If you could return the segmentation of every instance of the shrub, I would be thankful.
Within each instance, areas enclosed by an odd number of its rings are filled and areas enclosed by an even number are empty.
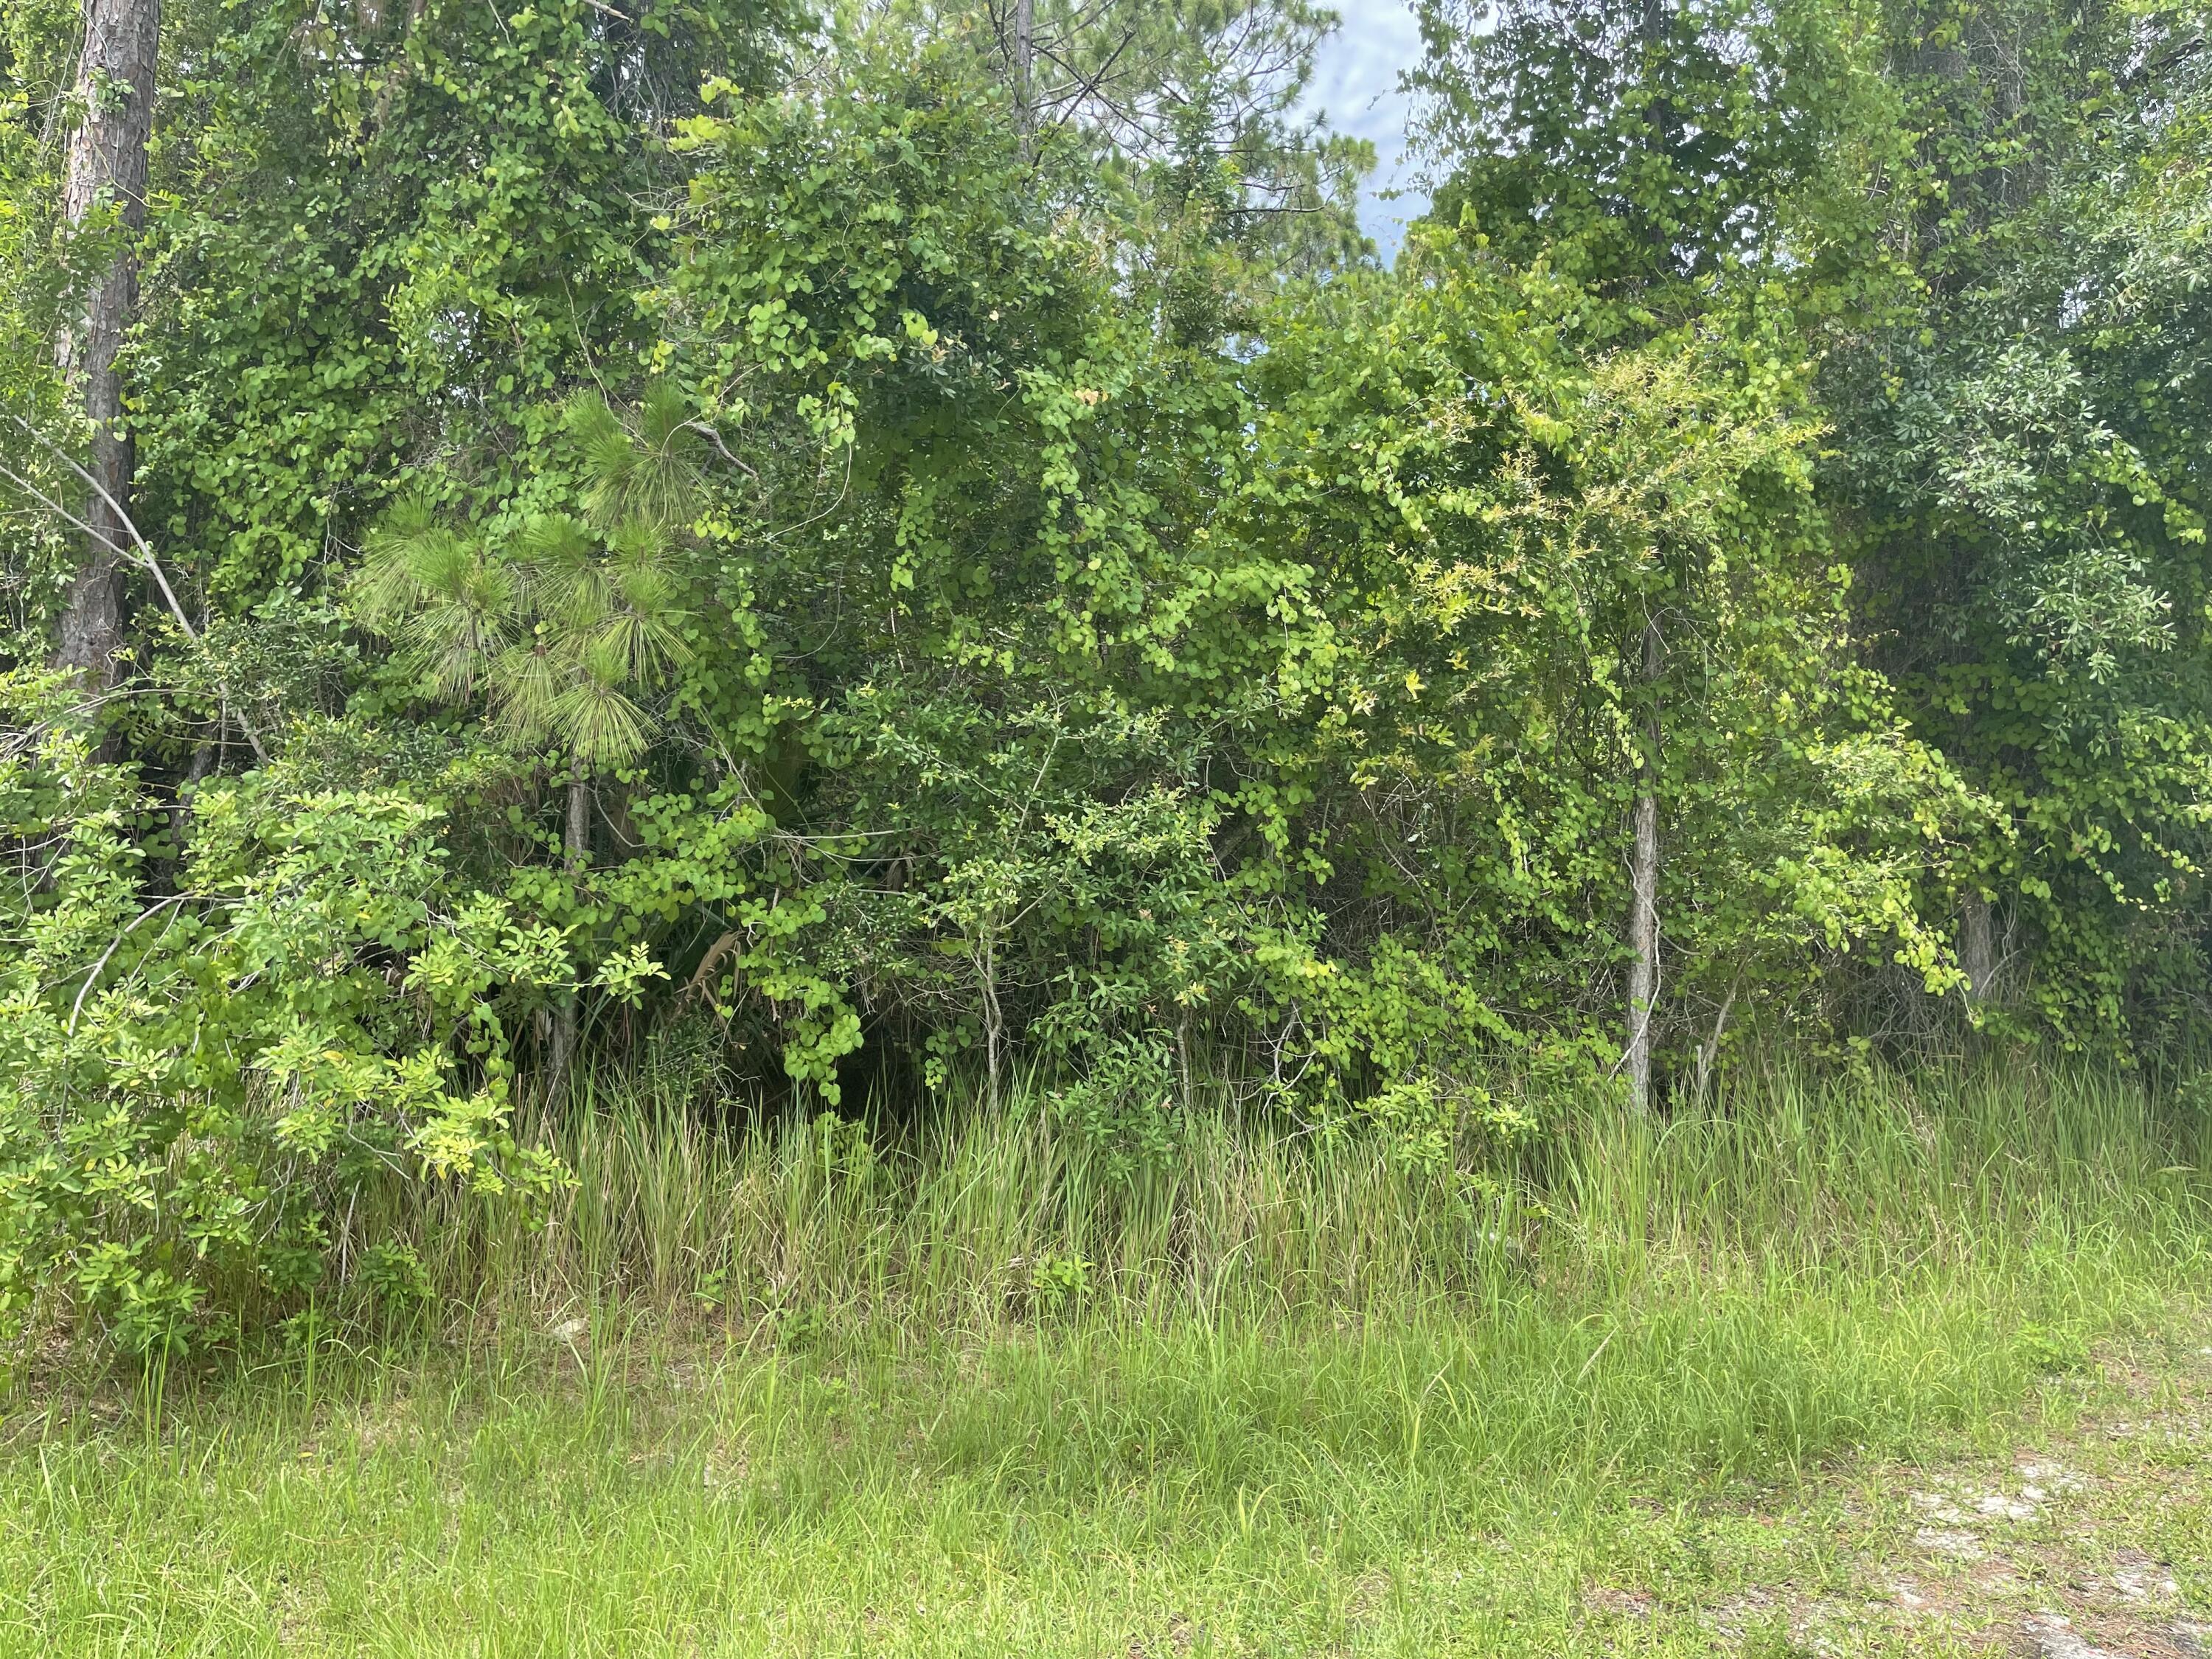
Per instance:
[[[333,1243],[358,1220],[365,1192],[398,1181],[446,1184],[490,1200],[542,1198],[562,1179],[552,1158],[520,1145],[510,1127],[514,1020],[573,975],[562,932],[520,920],[507,902],[449,880],[440,805],[393,788],[301,792],[283,767],[204,788],[185,808],[182,844],[164,870],[125,831],[156,809],[127,769],[100,761],[83,729],[50,717],[55,687],[23,679],[9,686],[29,739],[0,759],[0,814],[19,862],[0,975],[0,1316],[16,1322],[44,1291],[70,1301],[127,1351],[162,1352],[219,1332],[254,1304],[282,1309],[325,1279]],[[371,1249],[362,1272],[380,1294],[410,1293],[421,1282],[399,1255]]]

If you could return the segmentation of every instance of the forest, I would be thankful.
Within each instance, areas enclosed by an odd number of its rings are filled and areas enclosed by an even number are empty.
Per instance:
[[[0,0],[0,1649],[69,1654],[1701,1655],[2156,1656],[2212,1650],[2212,10],[2199,0],[1413,0],[1401,234],[1377,235],[1378,147],[1321,99],[1322,67],[1390,8],[1289,0]]]
[[[2212,1638],[2212,44],[2202,0],[1413,0],[1399,198],[1322,71],[1396,11],[1277,0],[0,0],[0,1650],[57,1655],[1727,1655],[2175,1659]]]
[[[1777,1044],[1827,1068],[1992,1046],[2179,1074],[2204,1030],[2212,731],[2205,539],[2212,82],[2200,8],[2131,0],[1432,0],[1409,85],[1433,200],[1387,267],[1354,215],[1371,154],[1300,101],[1332,15],[1294,0],[804,9],[717,0],[533,6],[116,0],[8,7],[4,177],[4,939],[0,1031],[0,1307],[60,1293],[139,1349],[374,1259],[359,1197],[397,1178],[531,1204],[569,1177],[517,1123],[594,1077],[676,1075],[698,1106],[908,1121],[1029,1098],[1121,1171],[1166,1157],[1189,1115],[1232,1109],[1442,1169],[1506,1153],[1571,1100],[1663,1114]]]

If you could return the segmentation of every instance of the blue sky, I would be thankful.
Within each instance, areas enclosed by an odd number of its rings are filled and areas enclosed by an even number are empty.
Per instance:
[[[1382,191],[1410,186],[1412,169],[1405,156],[1405,128],[1409,103],[1395,86],[1399,74],[1419,60],[1420,46],[1417,24],[1403,0],[1334,0],[1343,22],[1322,46],[1307,102],[1326,112],[1334,128],[1374,142],[1380,162],[1361,204],[1361,225],[1380,245],[1386,258],[1395,253],[1405,220],[1425,210],[1426,196],[1412,192],[1394,201],[1383,199]]]

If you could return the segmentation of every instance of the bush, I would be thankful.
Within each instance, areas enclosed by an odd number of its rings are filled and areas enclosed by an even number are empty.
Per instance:
[[[18,1321],[43,1293],[68,1300],[129,1352],[163,1352],[222,1330],[256,1304],[281,1310],[325,1280],[332,1247],[358,1220],[366,1193],[398,1182],[446,1185],[487,1200],[529,1201],[546,1196],[562,1177],[550,1156],[520,1146],[511,1130],[514,1021],[573,977],[560,931],[522,921],[500,896],[451,890],[439,805],[392,788],[301,792],[281,768],[203,788],[184,808],[182,842],[164,869],[125,830],[157,810],[127,769],[99,760],[87,732],[52,714],[54,687],[20,680],[9,687],[31,740],[0,759],[0,817],[20,864],[0,994],[0,1317]],[[363,1273],[381,1294],[416,1288],[401,1256],[370,1249]]]

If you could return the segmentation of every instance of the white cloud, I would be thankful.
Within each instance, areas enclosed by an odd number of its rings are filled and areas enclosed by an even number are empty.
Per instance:
[[[1326,112],[1334,129],[1373,142],[1379,162],[1359,204],[1362,227],[1390,257],[1401,240],[1403,222],[1426,210],[1427,196],[1411,188],[1413,168],[1406,155],[1406,127],[1412,104],[1398,87],[1399,74],[1418,64],[1422,48],[1415,16],[1402,0],[1335,0],[1343,21],[1322,46],[1306,100],[1309,106]],[[1385,200],[1385,191],[1406,192]]]

